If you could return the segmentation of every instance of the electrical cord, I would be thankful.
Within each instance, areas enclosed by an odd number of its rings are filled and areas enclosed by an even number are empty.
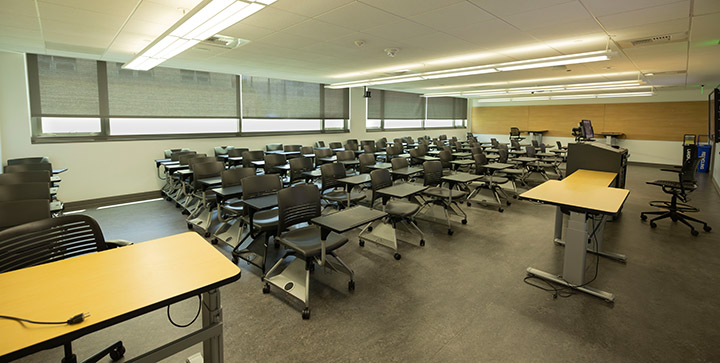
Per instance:
[[[0,315],[0,319],[5,319],[17,321],[21,323],[26,323],[42,325],[73,325],[78,324],[84,321],[84,320],[91,315],[88,313],[80,313],[70,318],[65,321],[36,321],[28,319],[10,316]]]
[[[198,299],[198,309],[196,314],[194,318],[188,323],[184,325],[178,324],[174,322],[170,314],[170,305],[167,306],[167,315],[168,319],[172,325],[179,328],[183,328],[187,327],[191,325],[196,321],[199,316],[201,311],[202,305],[203,304],[201,295],[197,295]]]

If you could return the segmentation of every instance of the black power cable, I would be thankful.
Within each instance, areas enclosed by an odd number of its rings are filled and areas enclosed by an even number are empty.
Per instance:
[[[65,321],[36,321],[28,319],[10,316],[0,315],[0,319],[5,319],[17,321],[21,323],[28,323],[42,325],[73,325],[78,324],[84,321],[84,320],[91,315],[88,313],[80,313],[70,318]]]
[[[197,295],[198,299],[198,309],[196,314],[194,318],[188,323],[184,325],[178,324],[173,321],[171,316],[170,313],[170,305],[167,306],[167,315],[168,319],[172,325],[179,328],[183,328],[187,327],[191,325],[196,321],[200,314],[202,306],[202,299],[201,295]]]

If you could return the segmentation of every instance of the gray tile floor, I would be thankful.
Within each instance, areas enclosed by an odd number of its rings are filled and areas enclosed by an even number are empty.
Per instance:
[[[702,209],[698,215],[717,229],[693,238],[686,227],[666,220],[653,230],[638,217],[640,211],[653,210],[646,205],[649,200],[668,199],[657,187],[646,185],[644,181],[673,176],[654,167],[630,166],[627,186],[631,192],[620,218],[606,225],[605,249],[628,255],[628,264],[600,258],[599,275],[592,286],[617,294],[614,305],[584,294],[554,299],[551,294],[522,283],[528,266],[559,273],[562,269],[563,248],[552,244],[554,207],[517,200],[502,213],[475,204],[465,208],[470,223],[455,226],[455,234],[450,238],[442,226],[420,222],[428,243],[423,248],[402,244],[402,260],[395,261],[390,250],[369,244],[359,247],[355,231],[350,233],[351,241],[337,252],[355,270],[357,289],[349,294],[344,275],[316,270],[311,285],[312,319],[304,322],[300,316],[301,305],[278,293],[262,294],[259,270],[240,263],[244,273],[239,281],[222,288],[226,362],[349,361],[489,362],[496,361],[523,362],[537,361],[650,362],[720,361],[720,303],[720,198],[707,175],[700,175],[700,188],[694,193],[692,204]],[[183,216],[167,201],[154,202],[86,212],[99,220],[107,237],[141,241],[187,231]],[[169,325],[164,308],[78,340],[73,346],[81,358],[119,338],[125,342],[128,358],[185,333]],[[195,298],[174,305],[170,311],[177,322],[191,321],[198,306]],[[24,358],[23,362],[59,362],[63,352],[59,347]],[[198,345],[166,361],[179,362],[201,349]],[[591,274],[596,258],[589,256]],[[217,247],[229,257],[228,247]]]

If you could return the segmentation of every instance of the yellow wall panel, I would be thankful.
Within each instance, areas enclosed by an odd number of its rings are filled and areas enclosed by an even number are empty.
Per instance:
[[[510,128],[517,127],[520,129],[527,129],[528,123],[528,106],[521,106],[519,107],[474,107],[472,118],[472,132],[476,133],[499,134],[509,134]]]
[[[530,130],[549,130],[542,135],[547,136],[570,136],[572,128],[578,126],[580,120],[587,119],[592,121],[594,129],[598,132],[603,131],[605,105],[601,104],[590,104],[586,105],[560,105],[538,106],[529,106],[529,124]]]

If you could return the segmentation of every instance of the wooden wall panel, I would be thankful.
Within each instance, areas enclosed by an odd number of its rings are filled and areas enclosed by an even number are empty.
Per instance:
[[[495,134],[509,134],[510,128],[515,127],[525,130],[528,126],[528,106],[519,106],[517,107],[474,107],[472,117],[472,132],[476,133]]]
[[[682,134],[702,134],[707,132],[707,102],[698,101],[696,102],[669,102],[647,103],[607,104],[529,106],[491,107],[473,107],[472,132],[490,134],[509,134],[510,127],[516,126],[522,129],[541,130],[550,130],[545,136],[571,137],[571,129],[577,126],[582,119],[588,119],[592,121],[596,133],[605,132],[625,132],[624,138],[646,140],[665,140],[682,141]]]
[[[608,131],[616,131],[626,133],[625,137],[630,139],[682,141],[683,134],[707,134],[707,119],[708,115],[707,102],[670,102],[668,103],[644,103],[622,104],[607,104],[605,126]]]
[[[537,106],[529,106],[529,124],[530,130],[549,130],[544,136],[571,136],[571,128],[578,127],[580,120],[587,119],[592,121],[594,129],[598,132],[602,131],[604,122],[605,105],[601,104],[589,104],[585,105],[559,105]]]

